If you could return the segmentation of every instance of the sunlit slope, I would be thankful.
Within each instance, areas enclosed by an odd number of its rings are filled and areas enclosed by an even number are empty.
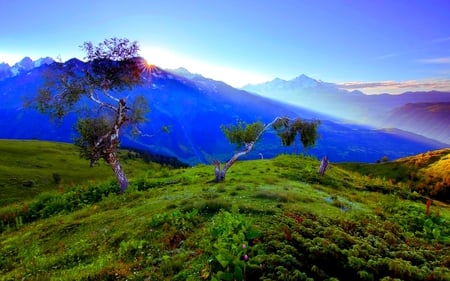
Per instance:
[[[224,183],[211,183],[214,173],[212,165],[201,165],[184,169],[152,168],[139,175],[130,178],[130,186],[125,194],[119,196],[117,184],[113,181],[100,181],[77,185],[61,192],[43,193],[27,203],[13,204],[1,208],[0,280],[261,280],[449,280],[450,212],[448,205],[431,204],[428,216],[422,197],[413,194],[403,187],[377,177],[362,176],[333,164],[323,177],[317,174],[319,160],[307,157],[282,155],[270,160],[237,161],[231,168]]]
[[[447,148],[428,152],[409,157],[401,158],[391,162],[380,163],[376,164],[350,163],[341,164],[339,166],[356,171],[364,175],[383,178],[394,183],[403,183],[409,189],[434,198],[445,201],[450,201],[450,148]]]
[[[73,144],[40,141],[8,140],[0,140],[0,206],[10,203],[32,198],[37,194],[43,191],[59,190],[61,191],[74,185],[91,181],[101,181],[110,178],[114,178],[114,174],[109,166],[100,161],[98,166],[90,168],[87,160],[80,158],[78,149]],[[124,150],[118,153],[122,159],[124,169],[128,176],[133,176],[139,171],[145,170],[147,165],[142,160],[136,159],[131,159]]]

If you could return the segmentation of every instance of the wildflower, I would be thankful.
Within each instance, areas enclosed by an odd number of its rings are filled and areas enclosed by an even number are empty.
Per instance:
[[[248,259],[248,255],[246,253],[244,256],[244,260],[247,261]]]
[[[247,245],[246,247],[246,244],[242,244],[242,249],[246,249]]]

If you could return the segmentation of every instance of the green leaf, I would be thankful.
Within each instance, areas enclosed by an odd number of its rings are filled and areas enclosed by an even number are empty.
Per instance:
[[[243,280],[243,276],[244,278],[242,268],[238,266],[235,266],[234,274],[235,280]]]
[[[223,256],[224,255],[218,254],[220,255],[216,255],[216,258],[219,263],[220,263],[223,268],[226,268],[228,266],[229,262],[230,261]]]
[[[233,280],[233,274],[229,272],[219,272],[218,276],[220,280],[231,281]]]

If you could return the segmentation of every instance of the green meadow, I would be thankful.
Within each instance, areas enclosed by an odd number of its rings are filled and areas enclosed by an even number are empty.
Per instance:
[[[435,197],[446,193],[433,193],[435,185],[445,188],[446,173],[439,179],[437,166],[448,167],[450,150],[435,152],[432,157],[417,156],[420,161],[408,159],[376,164],[345,163],[333,164],[323,177],[317,174],[318,159],[299,155],[280,155],[273,159],[239,161],[231,167],[224,183],[213,183],[214,173],[212,164],[185,168],[176,168],[154,163],[146,163],[128,151],[121,151],[121,160],[130,181],[130,188],[121,196],[111,170],[103,163],[90,169],[88,161],[79,158],[77,149],[69,144],[32,141],[5,141],[0,141],[0,217],[0,280],[293,280],[450,280],[450,206]],[[434,172],[430,201],[420,183],[430,181],[429,175]]]

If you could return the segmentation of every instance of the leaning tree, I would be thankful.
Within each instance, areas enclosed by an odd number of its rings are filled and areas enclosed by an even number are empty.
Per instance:
[[[103,159],[109,164],[114,172],[120,187],[120,191],[124,192],[128,186],[128,180],[118,159],[117,151],[119,144],[119,134],[122,128],[130,125],[133,129],[139,123],[145,121],[144,116],[148,109],[148,104],[143,96],[129,97],[127,91],[142,83],[142,72],[147,66],[145,60],[138,56],[139,49],[138,42],[120,38],[112,38],[105,40],[97,45],[87,42],[80,46],[86,55],[87,63],[81,63],[72,60],[65,63],[55,63],[50,65],[42,86],[37,94],[36,101],[38,110],[49,115],[55,119],[60,120],[69,113],[77,113],[77,119],[75,127],[78,134],[75,143],[80,149],[81,155],[90,160],[90,166],[95,165],[99,159]]]
[[[225,177],[228,170],[240,157],[249,153],[266,130],[272,128],[280,138],[283,145],[289,146],[295,142],[296,136],[299,136],[300,141],[305,149],[314,145],[317,138],[318,137],[317,128],[320,123],[318,120],[310,121],[303,120],[299,118],[291,119],[287,117],[278,117],[266,125],[259,121],[249,124],[243,121],[238,121],[236,125],[222,125],[221,128],[229,142],[236,145],[237,150],[231,158],[222,167],[218,160],[213,161],[215,169],[215,182],[221,182],[225,180]]]

